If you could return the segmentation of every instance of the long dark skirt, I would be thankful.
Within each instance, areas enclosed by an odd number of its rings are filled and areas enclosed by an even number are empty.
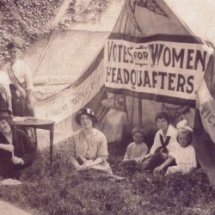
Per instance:
[[[16,165],[12,163],[7,163],[9,164],[3,164],[5,165],[1,164],[0,167],[0,176],[4,178],[8,178],[19,179],[23,171],[24,171],[30,167],[32,165]]]
[[[156,153],[142,162],[141,167],[141,169],[145,170],[149,170],[152,171],[157,167],[161,165],[168,157],[169,156],[165,153],[161,152],[158,152]]]
[[[0,110],[4,109],[8,109],[8,107],[7,103],[1,94],[0,92]]]
[[[29,109],[26,104],[26,98],[24,98],[20,95],[21,96],[17,96],[16,89],[16,88],[12,83],[10,86],[10,89],[12,97],[12,112],[14,116],[24,117],[25,116],[29,116],[34,117],[34,113],[33,109]],[[30,128],[25,128],[27,129],[19,128],[28,134],[32,141],[36,144],[37,141],[36,136],[36,129]]]
[[[20,95],[21,96],[18,96],[16,91],[17,91],[15,86],[11,84],[10,87],[10,89],[12,97],[12,111],[14,116],[21,116],[19,117],[28,116],[34,116],[34,112],[33,109],[29,109],[26,104],[26,98],[24,98]]]

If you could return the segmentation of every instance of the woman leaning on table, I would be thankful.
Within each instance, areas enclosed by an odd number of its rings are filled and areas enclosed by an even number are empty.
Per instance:
[[[15,128],[12,122],[10,111],[3,109],[4,110],[0,110],[0,176],[4,178],[19,178],[23,170],[31,165],[33,161],[36,157],[37,151],[36,147],[32,142],[26,133],[23,131]]]
[[[95,174],[100,172],[100,176],[114,179],[119,180],[123,180],[123,178],[113,175],[112,171],[108,162],[107,163],[108,153],[107,144],[107,140],[104,134],[100,131],[93,127],[97,121],[97,119],[94,113],[91,109],[87,108],[85,109],[81,109],[76,116],[75,120],[82,128],[73,134],[70,140],[70,152],[71,162],[74,167],[77,171],[81,173],[81,172],[91,174],[92,177],[97,175]]]

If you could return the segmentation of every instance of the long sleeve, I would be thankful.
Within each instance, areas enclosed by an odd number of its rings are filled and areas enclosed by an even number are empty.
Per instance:
[[[131,155],[131,145],[130,143],[127,147],[125,155],[123,160],[129,160]]]
[[[25,66],[25,78],[24,76],[25,80],[26,90],[33,90],[33,80],[32,73],[29,66],[27,64],[23,65]]]
[[[25,165],[26,165],[32,162],[36,157],[37,153],[37,149],[33,142],[30,140],[29,136],[22,131],[20,130],[19,129],[16,137],[19,139],[15,138],[16,143],[14,143],[15,151],[15,157],[17,153],[18,158],[19,157],[23,159]]]
[[[75,139],[74,135],[70,137],[69,140],[69,152],[70,156],[75,157],[76,157],[75,141]]]
[[[108,157],[107,141],[107,140],[104,134],[100,132],[99,133],[100,143],[98,147],[98,151],[97,156],[103,158],[103,159],[107,159]]]
[[[153,145],[152,146],[150,150],[150,154],[154,154],[154,153],[156,150],[160,145],[159,132],[160,131],[158,131],[155,136]]]

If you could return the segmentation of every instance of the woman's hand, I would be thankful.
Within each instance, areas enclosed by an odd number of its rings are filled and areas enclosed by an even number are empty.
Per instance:
[[[139,164],[143,162],[145,159],[145,157],[142,157],[134,159],[136,162],[136,163],[140,163]]]
[[[165,168],[161,165],[157,167],[156,167],[153,172],[154,173],[159,173]]]
[[[23,159],[22,159],[18,157],[14,156],[11,160],[13,164],[18,165],[16,164],[24,165],[24,163]]]
[[[86,165],[84,163],[83,165],[79,165],[75,167],[77,171],[86,171],[87,169]]]
[[[141,163],[148,158],[152,156],[152,154],[148,154],[144,156],[139,158],[134,159],[137,163]]]
[[[153,173],[159,173],[168,166],[175,160],[173,157],[169,156],[164,162],[165,163],[163,163],[159,166],[154,169]]]
[[[95,165],[93,161],[94,160],[89,160],[84,163],[84,164],[86,168],[86,169],[90,169],[90,166],[91,168],[94,164]]]

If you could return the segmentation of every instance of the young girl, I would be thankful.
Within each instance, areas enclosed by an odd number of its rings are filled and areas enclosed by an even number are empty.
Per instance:
[[[183,120],[177,124],[178,133],[177,135],[177,139],[178,147],[176,151],[170,152],[170,158],[171,156],[173,160],[174,158],[177,165],[175,166],[169,167],[166,174],[172,174],[178,172],[180,172],[184,174],[189,173],[192,169],[197,167],[196,157],[194,148],[191,144],[192,140],[192,135],[193,129],[188,126],[187,125],[187,121],[185,120]]]
[[[123,164],[134,164],[134,165],[142,162],[143,159],[148,152],[148,148],[146,144],[143,141],[143,140],[146,135],[146,131],[141,128],[137,127],[132,129],[132,135],[134,142],[130,143],[127,147],[125,156],[123,160]]]

